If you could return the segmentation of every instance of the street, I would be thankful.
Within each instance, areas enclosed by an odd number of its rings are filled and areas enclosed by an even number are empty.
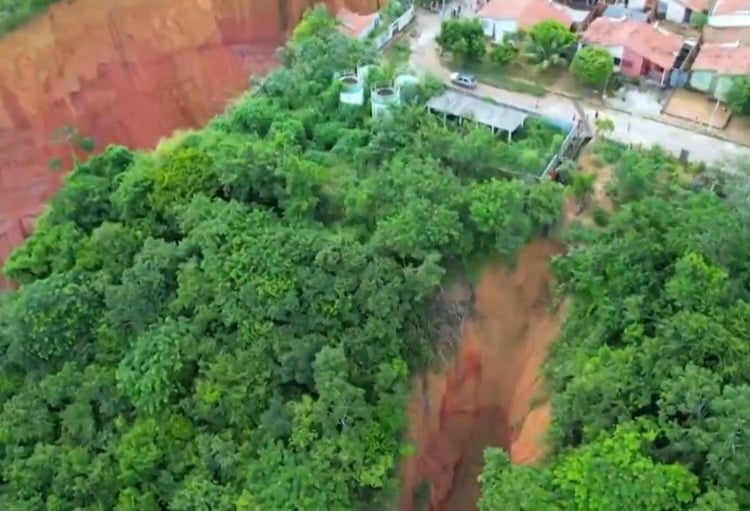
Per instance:
[[[747,147],[668,124],[606,108],[593,108],[579,101],[580,106],[592,123],[596,113],[613,121],[614,130],[609,137],[620,142],[647,147],[658,145],[678,157],[682,151],[688,151],[688,160],[716,164],[750,157],[750,151]],[[419,35],[410,40],[411,53],[410,64],[416,71],[433,75],[444,81],[449,81],[450,71],[443,66],[438,57],[436,44],[434,40],[439,33],[443,16],[419,10],[414,25]],[[578,112],[572,100],[549,92],[545,97],[539,98],[497,88],[479,83],[476,94],[520,107],[528,110],[537,111],[549,117],[572,119]],[[448,16],[452,2],[446,2],[446,16]]]

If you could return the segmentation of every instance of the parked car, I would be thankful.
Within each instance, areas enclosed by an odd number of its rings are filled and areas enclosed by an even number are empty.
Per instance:
[[[470,74],[464,73],[452,73],[450,77],[450,82],[458,86],[469,89],[475,89],[477,86],[477,80],[475,76]]]

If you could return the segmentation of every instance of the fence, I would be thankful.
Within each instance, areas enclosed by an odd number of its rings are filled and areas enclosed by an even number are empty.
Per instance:
[[[395,20],[389,23],[385,30],[374,38],[374,43],[377,48],[381,49],[393,39],[393,37],[402,31],[411,23],[414,18],[415,14],[414,6],[412,5],[400,16]]]
[[[559,165],[565,158],[575,154],[591,135],[588,128],[586,119],[582,117],[570,130],[566,136],[557,152],[553,155],[540,177],[540,179],[544,179],[552,169]]]

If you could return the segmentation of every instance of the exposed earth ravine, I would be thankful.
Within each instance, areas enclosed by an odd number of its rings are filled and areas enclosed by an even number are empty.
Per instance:
[[[92,137],[99,148],[112,142],[145,149],[179,128],[198,126],[223,109],[228,101],[246,87],[249,73],[262,73],[274,65],[273,53],[309,6],[319,2],[304,0],[79,0],[58,3],[24,26],[0,39],[0,264],[11,248],[22,242],[44,202],[57,188],[62,176],[47,169],[49,160],[60,157],[63,169],[70,166],[70,150],[51,141],[52,132],[65,125],[74,125],[80,135]],[[378,8],[379,0],[325,0],[334,12],[343,6],[361,12],[372,12]]]
[[[559,329],[561,310],[551,310],[550,296],[551,278],[548,266],[551,257],[563,249],[558,243],[540,240],[529,244],[519,252],[515,269],[510,273],[498,265],[487,267],[474,290],[474,309],[469,320],[465,322],[455,354],[442,371],[415,378],[409,408],[409,438],[416,451],[402,467],[403,490],[400,511],[474,511],[479,494],[478,475],[481,469],[483,449],[488,446],[502,446],[509,452],[513,462],[526,463],[536,460],[543,452],[542,436],[549,420],[549,406],[540,401],[540,367]],[[429,485],[429,502],[416,508],[414,495],[423,491],[419,486]]]

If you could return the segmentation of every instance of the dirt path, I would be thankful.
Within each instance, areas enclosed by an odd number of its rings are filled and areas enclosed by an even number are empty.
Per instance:
[[[560,245],[550,241],[536,241],[526,246],[518,255],[518,264],[511,274],[498,266],[486,268],[475,291],[476,301],[473,317],[466,323],[456,355],[442,373],[432,373],[415,379],[409,409],[409,436],[417,452],[402,465],[403,492],[400,504],[401,511],[474,511],[479,494],[479,486],[476,480],[482,465],[482,452],[486,446],[502,446],[510,452],[513,461],[526,462],[536,459],[543,451],[541,437],[549,418],[549,410],[545,405],[529,414],[532,403],[538,398],[541,383],[538,371],[559,328],[560,312],[550,313],[549,295],[551,278],[548,268],[549,258],[563,249]],[[415,502],[414,493],[424,480],[430,487],[429,498],[423,503]]]

